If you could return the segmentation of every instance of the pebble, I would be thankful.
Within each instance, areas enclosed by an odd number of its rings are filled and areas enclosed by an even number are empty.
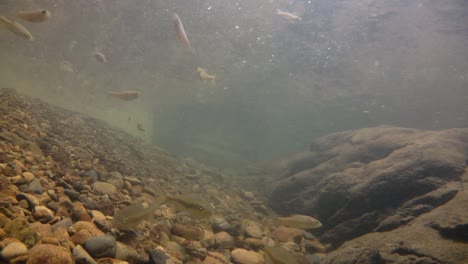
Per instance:
[[[35,208],[34,206],[33,212],[34,218],[42,223],[44,223],[48,222],[53,219],[54,215],[52,211],[48,208],[44,206],[36,206]]]
[[[91,218],[84,206],[79,202],[74,202],[70,211],[71,217],[73,221],[91,221]]]
[[[42,194],[43,193],[43,189],[39,179],[35,178],[37,179],[32,180],[29,184],[27,190],[28,191],[32,193],[38,194]]]
[[[76,263],[83,264],[98,264],[81,245],[77,245],[74,249],[73,247],[73,256],[76,262]]]
[[[117,192],[117,187],[110,183],[104,182],[96,182],[92,184],[93,188],[93,189],[96,194],[105,194],[111,196],[116,194]]]
[[[12,242],[2,249],[0,254],[2,258],[6,260],[10,260],[16,257],[26,254],[28,249],[26,245],[20,242]]]
[[[265,263],[264,256],[259,253],[240,248],[235,248],[231,253],[231,257],[234,263],[241,264],[261,264]]]
[[[245,221],[245,234],[247,237],[260,238],[263,236],[263,232],[262,230],[255,222],[251,221]]]
[[[212,221],[212,227],[215,233],[216,232],[223,231],[227,231],[231,229],[232,228],[228,221],[223,217],[214,217]]]
[[[155,248],[157,249],[150,250],[149,253],[149,260],[150,264],[166,264],[168,257],[166,252],[163,247],[159,246]]]
[[[222,231],[215,234],[215,245],[217,246],[225,249],[234,247],[235,241],[235,240],[231,235],[224,231]]]
[[[107,257],[114,258],[116,254],[116,249],[117,245],[116,241],[114,237],[109,235],[104,235],[106,236],[101,236],[91,237],[86,240],[84,244],[84,247],[89,254],[93,257],[96,258],[100,258]]]
[[[31,249],[27,260],[27,264],[41,264],[45,263],[50,264],[74,264],[75,262],[70,252],[63,247],[54,245],[46,244],[40,244],[35,246]]]
[[[33,173],[29,172],[24,172],[22,175],[28,182],[32,182],[30,181],[34,180],[35,176]]]

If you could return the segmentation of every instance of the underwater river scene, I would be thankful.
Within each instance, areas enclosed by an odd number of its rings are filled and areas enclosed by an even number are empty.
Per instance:
[[[137,0],[0,0],[0,241],[0,263],[232,263],[236,264],[393,263],[468,263],[468,38],[468,2],[464,0],[327,0]]]

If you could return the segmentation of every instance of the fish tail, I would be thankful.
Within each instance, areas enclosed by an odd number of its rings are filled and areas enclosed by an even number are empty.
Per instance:
[[[276,9],[276,14],[281,14],[283,11],[279,9]]]

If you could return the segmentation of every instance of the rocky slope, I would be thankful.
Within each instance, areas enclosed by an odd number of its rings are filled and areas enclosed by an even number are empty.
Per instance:
[[[271,206],[284,213],[297,212],[315,216],[325,224],[320,231],[320,240],[330,244],[330,249],[335,249],[323,263],[468,263],[468,219],[466,182],[468,181],[467,165],[468,155],[468,129],[453,129],[441,131],[427,131],[385,126],[331,134],[320,138],[311,143],[310,151],[302,153],[281,162],[286,171],[281,179],[276,183],[271,196]]]
[[[64,110],[16,93],[10,89],[0,89],[0,263],[8,263],[164,263],[264,263],[270,253],[276,257],[275,263],[309,263],[318,261],[323,257],[324,247],[312,234],[293,228],[277,227],[272,219],[267,216],[268,211],[258,194],[238,189],[222,172],[191,160],[174,157],[157,148],[148,146],[136,139],[93,118]],[[158,204],[163,193],[170,195],[182,208],[165,204],[154,209],[149,205]],[[209,210],[209,215],[199,214],[202,207]],[[272,238],[281,244],[282,248],[274,247]]]

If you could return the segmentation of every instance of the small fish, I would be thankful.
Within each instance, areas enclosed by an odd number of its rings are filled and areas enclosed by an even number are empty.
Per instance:
[[[136,204],[128,206],[121,210],[116,213],[113,218],[112,223],[113,226],[118,229],[128,230],[129,229],[136,229],[139,224],[144,220],[151,220],[154,216],[154,211],[162,205],[162,201],[158,201],[146,207],[141,204]]]
[[[138,131],[144,133],[145,131],[144,127],[143,126],[141,123],[138,123],[137,126]]]
[[[129,90],[125,91],[110,92],[109,95],[116,97],[122,100],[127,101],[133,100],[137,98],[138,98],[141,93],[137,91]]]
[[[275,14],[279,15],[293,22],[302,21],[302,19],[301,17],[289,12],[283,11],[279,9],[276,9],[276,13]]]
[[[163,195],[164,203],[168,204],[169,206],[173,206],[179,211],[187,213],[194,218],[200,220],[204,220],[208,219],[211,215],[211,210],[201,202],[202,198],[195,195],[181,195],[173,196],[167,195],[162,191]]]
[[[185,32],[184,27],[177,13],[174,13],[173,16],[173,21],[175,29],[175,30],[180,41],[189,51],[193,52],[190,42]]]
[[[278,217],[278,223],[286,226],[293,227],[301,229],[313,229],[318,228],[322,226],[322,223],[318,220],[310,216],[304,215],[300,215],[296,214],[288,217]]]
[[[215,83],[215,81],[216,75],[209,75],[204,68],[198,67],[197,69],[197,73],[200,80],[206,80],[211,81],[214,85]]]
[[[8,19],[2,16],[0,16],[0,20],[3,21],[7,28],[9,30],[15,34],[25,39],[32,41],[34,40],[34,38],[28,30],[24,27],[18,23],[14,21]]]
[[[73,73],[75,72],[75,70],[72,64],[68,61],[62,61],[60,65],[60,69],[66,72]]]
[[[96,60],[101,63],[107,63],[108,61],[106,56],[102,53],[98,51],[95,51],[94,54],[93,54]]]
[[[163,204],[174,205],[177,210],[189,213],[193,217],[200,220],[207,219],[211,216],[211,211],[200,203],[198,202],[198,198],[195,197],[179,195],[175,196],[169,196],[164,191],[160,190],[161,197],[158,201],[154,202],[149,206],[145,207],[141,204],[137,204],[131,205],[119,211],[114,215],[112,223],[115,228],[122,229],[135,229],[144,220],[151,220],[154,216],[154,211],[159,208]]]
[[[21,19],[30,22],[42,22],[46,21],[51,17],[51,13],[48,10],[44,9],[39,9],[37,10],[22,11],[17,14],[17,16]]]

